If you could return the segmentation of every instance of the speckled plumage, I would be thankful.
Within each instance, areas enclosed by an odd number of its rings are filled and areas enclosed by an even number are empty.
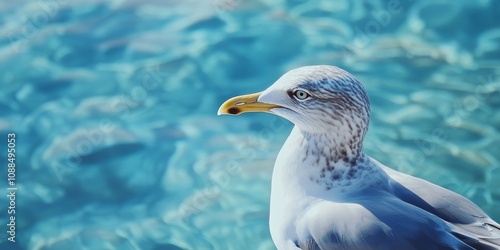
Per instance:
[[[278,249],[470,249],[500,249],[500,225],[487,216],[481,209],[462,196],[420,179],[400,173],[384,166],[364,153],[362,143],[368,128],[370,113],[369,99],[362,85],[348,72],[333,66],[320,65],[299,68],[286,73],[271,86],[259,95],[256,103],[264,103],[265,111],[281,116],[296,124],[279,153],[275,164],[272,181],[270,217],[270,228],[272,237]],[[297,91],[301,91],[301,96],[306,98],[298,98]]]
[[[289,109],[302,110],[297,112],[306,112],[308,116],[317,118],[309,122],[293,121],[298,127],[303,138],[297,147],[302,147],[300,154],[302,164],[312,166],[309,168],[317,170],[309,174],[310,181],[322,186],[326,191],[338,186],[347,187],[353,183],[352,179],[358,179],[362,173],[373,173],[373,167],[367,157],[362,150],[362,143],[368,127],[370,114],[370,104],[369,99],[363,87],[351,74],[337,67],[325,66],[312,66],[298,69],[289,72],[279,79],[272,87],[263,92],[258,101],[271,102],[266,98],[273,95],[274,91],[286,91],[292,101],[294,100],[292,94],[294,89],[301,89],[306,90],[312,95],[309,100],[301,102],[297,100],[289,104],[295,106]],[[276,109],[271,112],[279,115],[284,110]],[[290,118],[285,113],[284,118]]]

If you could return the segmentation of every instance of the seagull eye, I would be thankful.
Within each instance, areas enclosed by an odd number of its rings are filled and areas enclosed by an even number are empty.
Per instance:
[[[293,95],[299,100],[304,100],[310,97],[311,95],[308,93],[302,90],[297,90],[293,92]]]

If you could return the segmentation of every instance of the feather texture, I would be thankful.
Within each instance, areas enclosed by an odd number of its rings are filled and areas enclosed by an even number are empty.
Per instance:
[[[392,170],[363,153],[362,143],[368,128],[370,115],[370,102],[363,86],[348,72],[333,66],[320,65],[298,68],[287,73],[259,95],[256,102],[250,102],[254,110],[261,105],[263,111],[278,115],[293,122],[295,126],[277,157],[272,180],[270,219],[271,235],[278,249],[435,249],[500,249],[500,225],[487,216],[481,209],[463,196],[423,180]],[[244,97],[237,108],[240,113],[249,98]],[[299,98],[294,95],[298,90],[303,95]]]

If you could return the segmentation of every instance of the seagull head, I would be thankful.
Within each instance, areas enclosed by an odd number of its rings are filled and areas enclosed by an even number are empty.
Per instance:
[[[320,65],[316,66],[308,66],[294,69],[286,73],[267,89],[258,93],[234,97],[224,102],[218,110],[218,114],[237,115],[248,112],[266,112],[281,116],[295,124],[301,132],[309,134],[334,134],[347,140],[353,140],[353,138],[347,138],[346,135],[353,135],[361,142],[368,128],[370,112],[370,106],[369,99],[361,83],[349,73],[335,66]]]

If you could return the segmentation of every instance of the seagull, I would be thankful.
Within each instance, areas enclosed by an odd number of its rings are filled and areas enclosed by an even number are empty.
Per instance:
[[[387,167],[364,153],[362,143],[368,128],[370,115],[370,103],[366,91],[359,81],[346,71],[334,66],[318,65],[298,68],[287,72],[263,92],[234,97],[223,103],[218,111],[218,115],[236,115],[248,112],[265,112],[280,116],[290,121],[295,125],[277,157],[272,176],[269,225],[273,241],[278,249],[399,249],[500,249],[500,225],[483,212],[478,206],[463,196],[419,178],[404,174]]]

